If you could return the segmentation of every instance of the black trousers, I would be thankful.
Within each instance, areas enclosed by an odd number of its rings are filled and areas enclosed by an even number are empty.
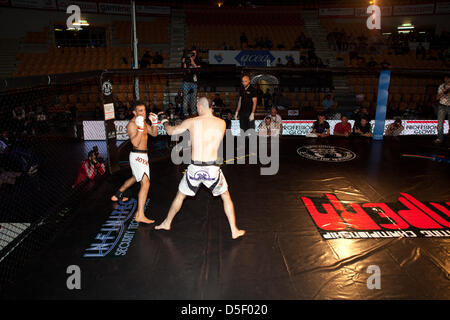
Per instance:
[[[251,129],[255,129],[255,122],[254,120],[252,121],[249,120],[250,113],[239,113],[240,128],[245,132],[247,130],[251,128]]]

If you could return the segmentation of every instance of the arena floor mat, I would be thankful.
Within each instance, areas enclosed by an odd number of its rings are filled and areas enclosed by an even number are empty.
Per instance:
[[[202,187],[194,198],[187,198],[170,231],[156,231],[153,225],[138,225],[133,223],[138,189],[136,184],[130,191],[131,197],[127,203],[112,204],[109,197],[132,172],[125,165],[119,173],[104,180],[94,193],[87,194],[76,210],[75,217],[69,227],[26,268],[8,293],[6,299],[310,299],[450,299],[449,271],[450,227],[450,166],[444,160],[450,156],[448,145],[433,145],[433,138],[416,136],[373,141],[369,139],[282,137],[279,146],[279,169],[276,175],[261,175],[261,165],[225,163],[222,167],[235,208],[238,226],[248,231],[244,237],[233,241],[220,197],[213,197],[208,189]],[[156,219],[156,225],[164,219],[187,165],[175,165],[168,159],[151,163],[151,183],[145,216]],[[81,290],[68,290],[69,266],[78,266],[81,273]]]

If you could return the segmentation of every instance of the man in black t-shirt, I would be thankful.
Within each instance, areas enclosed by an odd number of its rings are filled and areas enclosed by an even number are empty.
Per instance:
[[[196,113],[197,93],[197,71],[201,64],[199,59],[197,55],[197,52],[194,48],[192,51],[192,55],[184,56],[183,55],[181,67],[184,69],[183,86],[183,115],[185,118],[188,114],[192,115]]]
[[[310,136],[314,135],[317,137],[328,137],[330,134],[330,126],[328,122],[327,123],[326,118],[324,114],[320,114],[318,117],[318,120],[314,122],[313,126],[313,130]]]
[[[257,93],[256,89],[250,83],[250,76],[244,75],[241,82],[242,84],[239,94],[239,99],[238,104],[235,115],[235,119],[240,121],[240,127],[244,132],[250,128],[255,129],[254,118],[254,114],[256,109],[257,101]]]
[[[372,136],[372,127],[368,118],[363,116],[364,117],[361,117],[359,121],[355,121],[355,123],[353,129],[353,136],[373,137]]]

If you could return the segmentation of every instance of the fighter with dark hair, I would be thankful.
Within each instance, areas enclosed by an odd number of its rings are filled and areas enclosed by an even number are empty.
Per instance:
[[[154,223],[154,220],[147,219],[144,212],[144,208],[150,185],[150,178],[148,158],[148,150],[147,145],[148,135],[155,137],[157,136],[157,126],[158,116],[153,113],[149,113],[148,119],[151,121],[151,126],[145,122],[146,110],[145,104],[137,100],[133,105],[132,111],[134,116],[129,122],[127,126],[127,131],[131,141],[133,148],[129,156],[129,161],[133,176],[125,181],[125,182],[111,199],[113,201],[127,201],[128,199],[123,196],[123,192],[132,186],[135,182],[140,182],[141,185],[138,197],[138,207],[135,219],[135,221],[145,223]]]

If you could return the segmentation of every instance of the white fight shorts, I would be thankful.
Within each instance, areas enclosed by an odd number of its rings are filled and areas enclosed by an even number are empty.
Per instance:
[[[148,157],[147,151],[142,151],[133,149],[129,156],[129,161],[133,176],[135,177],[137,182],[140,182],[145,174],[147,175],[150,180],[149,168]]]
[[[179,185],[179,191],[184,194],[188,196],[195,196],[201,184],[204,184],[207,188],[211,190],[213,196],[218,196],[222,194],[228,190],[228,186],[225,178],[222,171],[218,165],[209,165],[206,163],[200,163],[196,164],[190,164],[187,169]]]

